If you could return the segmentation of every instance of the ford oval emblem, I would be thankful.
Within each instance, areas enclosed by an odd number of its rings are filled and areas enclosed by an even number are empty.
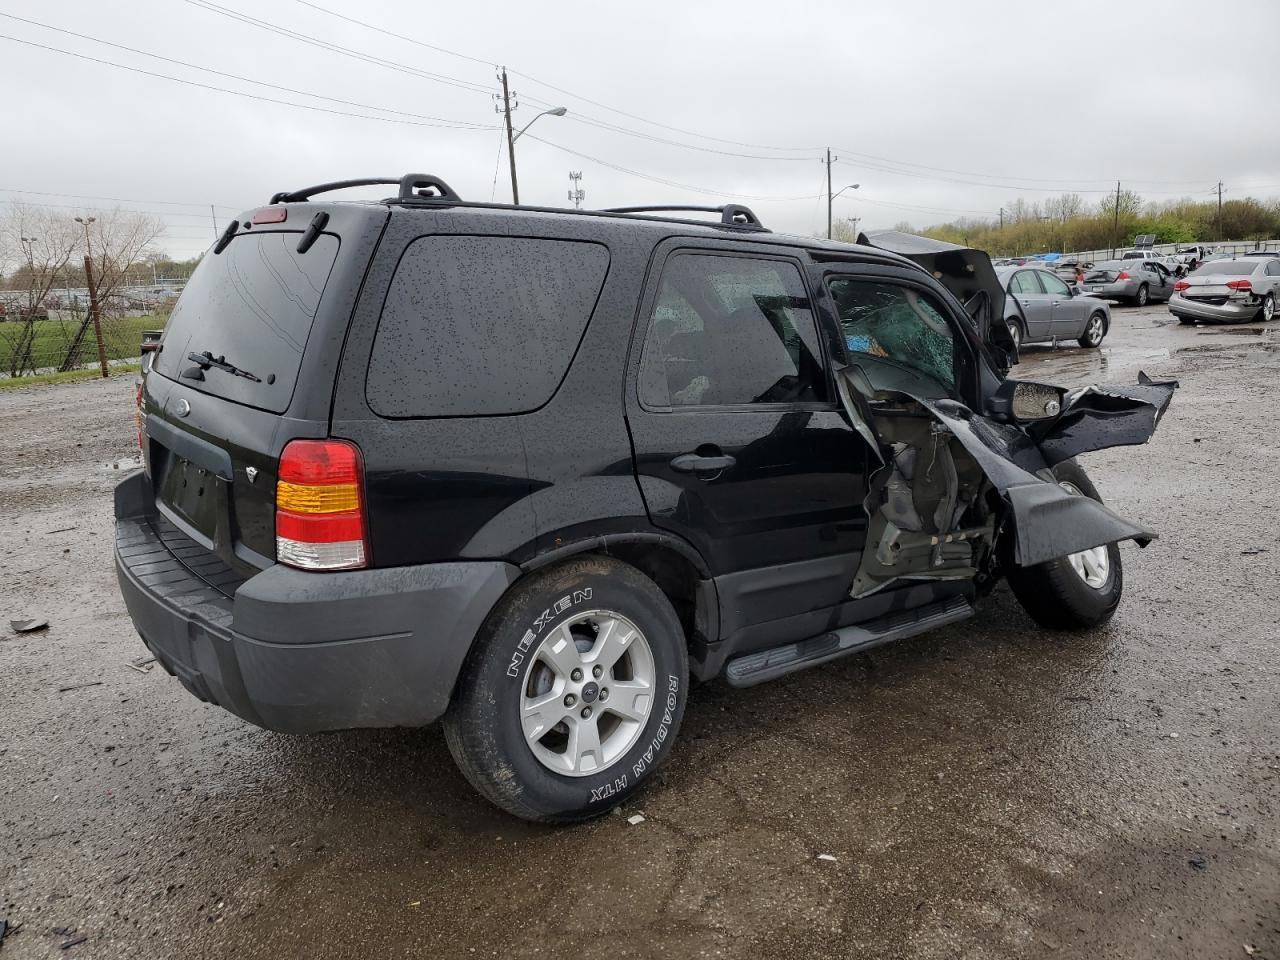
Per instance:
[[[180,398],[175,402],[174,411],[177,416],[183,418],[189,414],[191,409],[189,402],[184,398]]]

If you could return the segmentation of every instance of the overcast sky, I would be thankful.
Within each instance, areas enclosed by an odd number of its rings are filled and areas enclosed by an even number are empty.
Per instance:
[[[567,117],[542,117],[516,145],[521,197],[526,204],[567,205],[568,171],[582,170],[587,206],[745,201],[774,229],[811,234],[825,228],[825,148],[834,149],[834,188],[860,183],[835,201],[837,218],[860,217],[863,229],[995,214],[1003,202],[1073,190],[1094,202],[1119,180],[1148,199],[1207,198],[1221,179],[1228,197],[1280,195],[1280,4],[1271,0],[1128,3],[769,3],[750,1],[664,3],[428,3],[400,0],[145,0],[3,0],[0,35],[167,76],[294,104],[268,103],[1,39],[0,198],[68,205],[115,206],[100,196],[138,202],[120,205],[165,214],[164,249],[177,256],[194,255],[211,240],[210,202],[220,222],[282,190],[333,179],[422,172],[440,175],[467,199],[510,201],[510,181],[491,95],[497,88],[493,64],[506,64],[519,102],[517,127],[550,106],[566,106]],[[282,35],[220,11],[291,29],[315,42]],[[400,36],[405,40],[334,16],[334,12]],[[14,17],[85,35],[70,36]]]

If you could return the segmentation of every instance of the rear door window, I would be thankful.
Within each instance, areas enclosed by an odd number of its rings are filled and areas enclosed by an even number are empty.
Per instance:
[[[516,414],[535,410],[550,400],[565,375],[581,340],[607,274],[610,256],[605,246],[592,242],[486,236],[427,236],[416,240],[408,246],[392,279],[375,338],[367,376],[366,395],[372,411],[386,418],[409,418]]]
[[[643,349],[640,376],[640,398],[647,408],[810,402],[821,402],[827,397],[824,369],[808,293],[797,265],[791,261],[708,254],[677,253],[666,261]]]
[[[1052,274],[1041,272],[1038,277],[1046,292],[1053,295],[1069,296],[1070,292],[1070,288],[1062,279]]]
[[[220,254],[207,253],[190,279],[167,324],[161,351],[154,357],[152,369],[164,377],[175,379],[195,366],[188,354],[207,352],[251,374],[256,380],[236,376],[215,368],[204,371],[202,379],[182,378],[180,382],[197,390],[277,413],[287,410],[307,340],[340,246],[337,237],[323,233],[305,254],[297,254],[299,232],[264,232],[238,234]]]

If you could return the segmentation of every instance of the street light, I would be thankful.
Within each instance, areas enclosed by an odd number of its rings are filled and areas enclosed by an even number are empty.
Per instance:
[[[828,235],[827,239],[832,239],[832,207],[834,199],[847,190],[853,189],[854,190],[859,189],[860,184],[848,184],[834,193],[829,194],[828,201]]]
[[[89,226],[97,221],[95,217],[90,216],[86,218],[78,217],[74,218],[75,222],[82,224],[84,228],[86,240],[86,251],[88,256],[92,258]]]
[[[518,205],[519,201],[514,148],[514,142],[540,118],[547,115],[561,117],[567,113],[567,107],[559,106],[541,112],[534,117],[518,131],[513,134],[510,122],[510,113],[507,114],[508,143],[513,195],[513,204]]]

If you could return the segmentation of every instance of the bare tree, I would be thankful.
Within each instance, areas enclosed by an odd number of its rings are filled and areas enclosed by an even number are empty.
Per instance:
[[[19,325],[14,334],[6,338],[9,355],[7,365],[11,376],[20,376],[36,368],[33,353],[37,318],[46,315],[45,306],[53,286],[62,276],[80,241],[75,222],[48,209],[12,201],[0,221],[0,262],[14,266],[10,285],[21,291]]]
[[[74,219],[74,225],[82,230],[81,239],[90,304],[90,309],[69,344],[60,369],[69,371],[79,362],[81,349],[90,325],[94,325],[99,344],[99,353],[102,358],[101,323],[101,309],[124,282],[128,270],[139,262],[163,231],[163,224],[158,218],[131,211],[117,209],[92,216],[85,214]],[[105,359],[102,359],[105,377]]]

